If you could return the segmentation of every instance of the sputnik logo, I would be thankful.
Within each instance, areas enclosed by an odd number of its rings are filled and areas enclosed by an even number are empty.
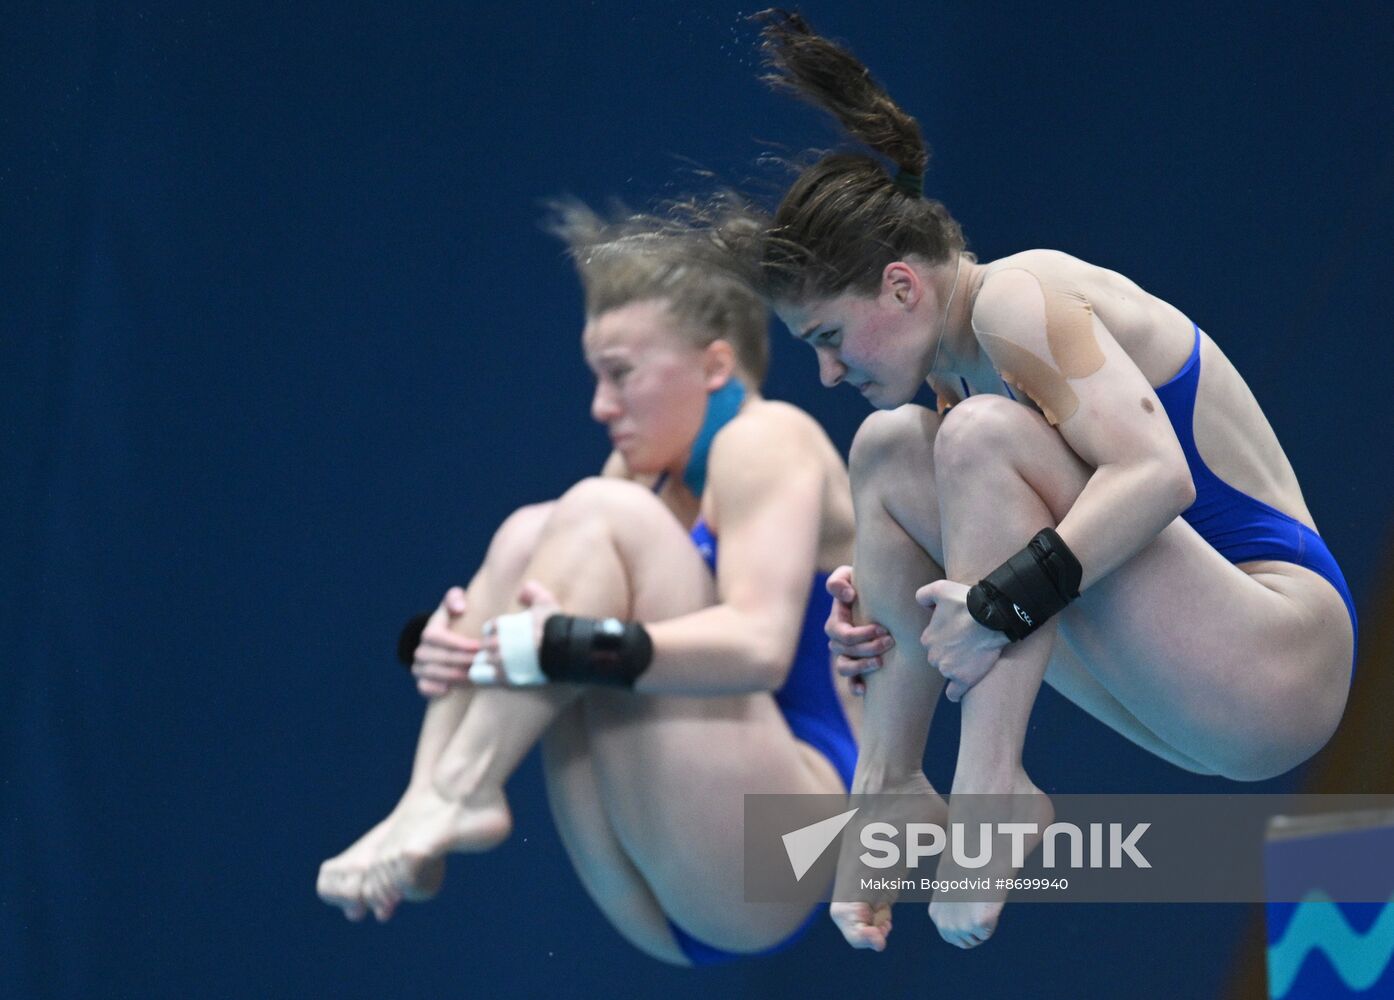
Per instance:
[[[800,881],[842,831],[859,809],[854,808],[845,812],[784,834],[782,838],[796,881]]]

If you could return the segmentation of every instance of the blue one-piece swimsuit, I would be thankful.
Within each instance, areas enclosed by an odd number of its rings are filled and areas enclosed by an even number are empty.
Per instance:
[[[1204,463],[1196,445],[1193,429],[1194,409],[1200,374],[1201,330],[1194,324],[1195,340],[1191,356],[1176,376],[1155,390],[1167,413],[1188,462],[1196,493],[1195,501],[1181,516],[1230,563],[1278,559],[1308,568],[1327,580],[1341,596],[1351,620],[1353,635],[1359,634],[1354,601],[1339,566],[1322,538],[1307,525],[1225,483]]]
[[[1162,403],[1187,460],[1196,493],[1195,501],[1181,515],[1216,551],[1233,564],[1261,560],[1278,560],[1300,565],[1317,573],[1333,585],[1345,604],[1352,623],[1353,635],[1359,635],[1354,601],[1342,573],[1324,540],[1305,524],[1225,483],[1205,464],[1196,445],[1193,428],[1194,410],[1200,374],[1201,330],[1193,323],[1196,338],[1190,357],[1178,373],[1155,391]],[[965,398],[972,395],[965,380],[961,380]],[[1016,398],[1004,381],[1004,386],[1011,397]]]
[[[857,746],[832,680],[828,647],[823,627],[833,602],[826,589],[827,574],[816,574],[813,580],[796,651],[785,683],[773,696],[795,737],[819,750],[836,769],[845,787],[850,790],[856,763]],[[682,952],[694,966],[712,965],[737,959],[771,954],[789,946],[805,933],[822,911],[819,905],[787,939],[764,951],[747,954],[736,954],[716,948],[694,937],[669,919],[669,926]],[[691,538],[712,572],[716,572],[717,542],[704,520],[699,519],[690,532]]]

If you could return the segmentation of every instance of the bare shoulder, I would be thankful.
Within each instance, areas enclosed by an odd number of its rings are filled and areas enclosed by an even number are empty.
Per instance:
[[[1018,267],[991,270],[984,278],[973,304],[971,322],[974,330],[980,334],[987,331],[997,335],[1014,335],[1019,337],[1033,329],[1042,327],[1045,315],[1043,284],[1034,271]]]
[[[1150,304],[1165,305],[1129,277],[1119,272],[1057,250],[1032,249],[1005,257],[985,265],[987,273],[980,287],[979,298],[991,288],[996,293],[1013,284],[1019,289],[1032,277],[1044,288],[1077,293],[1095,307],[1110,311],[1130,306],[1135,308]]]
[[[713,457],[719,452],[747,455],[753,451],[807,453],[819,452],[832,446],[821,426],[808,413],[788,403],[774,400],[758,400],[750,403],[718,433],[713,442]]]
[[[983,265],[986,273],[979,288],[977,302],[981,303],[985,295],[999,298],[1013,289],[1052,287],[1078,287],[1091,284],[1101,276],[1113,273],[1062,251],[1038,248],[1019,252]]]
[[[1044,282],[1085,282],[1107,276],[1127,281],[1122,275],[1109,269],[1059,250],[1036,248],[1009,255],[983,265],[988,272],[989,277],[1002,272],[1015,270],[1028,272]]]
[[[1058,307],[1091,312],[1153,385],[1159,385],[1176,372],[1188,357],[1195,338],[1190,318],[1173,304],[1148,292],[1132,279],[1120,273],[1058,251],[1037,249],[1015,254],[986,265],[987,273],[980,285],[972,316],[975,333],[989,330],[1027,344],[1033,329],[1040,329],[1048,313],[1059,316]]]
[[[724,524],[724,513],[742,520],[761,510],[772,511],[781,530],[811,530],[818,539],[816,565],[827,570],[851,560],[853,539],[853,510],[847,467],[842,456],[816,419],[797,407],[782,401],[754,400],[717,434],[712,447],[708,496],[703,500],[708,521],[719,534]],[[779,499],[775,507],[766,506],[760,500],[777,495]]]
[[[1062,251],[1045,248],[1034,248],[1015,253],[990,262],[983,266],[991,270],[1017,268],[1029,270],[1042,269],[1067,268],[1073,265],[1087,267],[1093,265]]]

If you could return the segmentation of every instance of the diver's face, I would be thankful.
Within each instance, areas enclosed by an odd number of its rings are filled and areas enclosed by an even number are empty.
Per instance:
[[[830,388],[844,382],[851,384],[877,409],[891,409],[910,401],[923,383],[932,362],[934,344],[919,318],[927,310],[907,307],[894,288],[885,288],[874,297],[847,291],[834,297],[778,304],[775,310],[794,336],[811,346],[817,355],[821,384]]]
[[[704,369],[704,351],[682,335],[676,320],[662,300],[634,302],[590,318],[582,334],[586,361],[597,381],[590,412],[595,420],[605,425],[614,448],[622,454],[631,473],[655,473],[683,465],[704,421],[708,394],[707,378]]]

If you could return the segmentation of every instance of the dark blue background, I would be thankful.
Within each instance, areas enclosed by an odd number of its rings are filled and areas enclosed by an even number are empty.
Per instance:
[[[583,894],[555,838],[532,760],[512,784],[518,834],[492,856],[454,860],[440,900],[402,911],[388,927],[348,925],[313,896],[315,869],[388,810],[404,782],[421,703],[390,658],[399,621],[470,573],[500,517],[599,468],[604,436],[587,418],[577,282],[537,223],[539,198],[564,193],[642,203],[692,186],[692,164],[771,191],[781,175],[755,169],[758,152],[837,142],[818,115],[757,85],[752,33],[729,5],[559,5],[192,5],[18,4],[0,35],[0,417],[3,433],[0,934],[0,993],[35,997],[705,995],[1217,996],[1249,908],[1010,906],[995,940],[970,954],[940,943],[920,906],[905,906],[888,954],[851,953],[826,923],[785,956],[711,972],[670,971],[626,947]],[[1363,606],[1389,526],[1391,231],[1394,215],[1390,7],[1383,4],[915,4],[839,5],[824,0],[804,9],[822,31],[845,38],[920,122],[937,152],[928,187],[952,207],[982,259],[1047,245],[1120,270],[1196,318],[1244,372],[1296,466],[1311,508]],[[1031,732],[1027,768],[1048,791],[1174,791],[1231,787],[1180,775],[1046,693]],[[819,390],[812,357],[778,332],[770,393],[811,409],[845,449],[865,408],[852,393]],[[931,742],[930,776],[948,781],[958,713],[947,705]]]

